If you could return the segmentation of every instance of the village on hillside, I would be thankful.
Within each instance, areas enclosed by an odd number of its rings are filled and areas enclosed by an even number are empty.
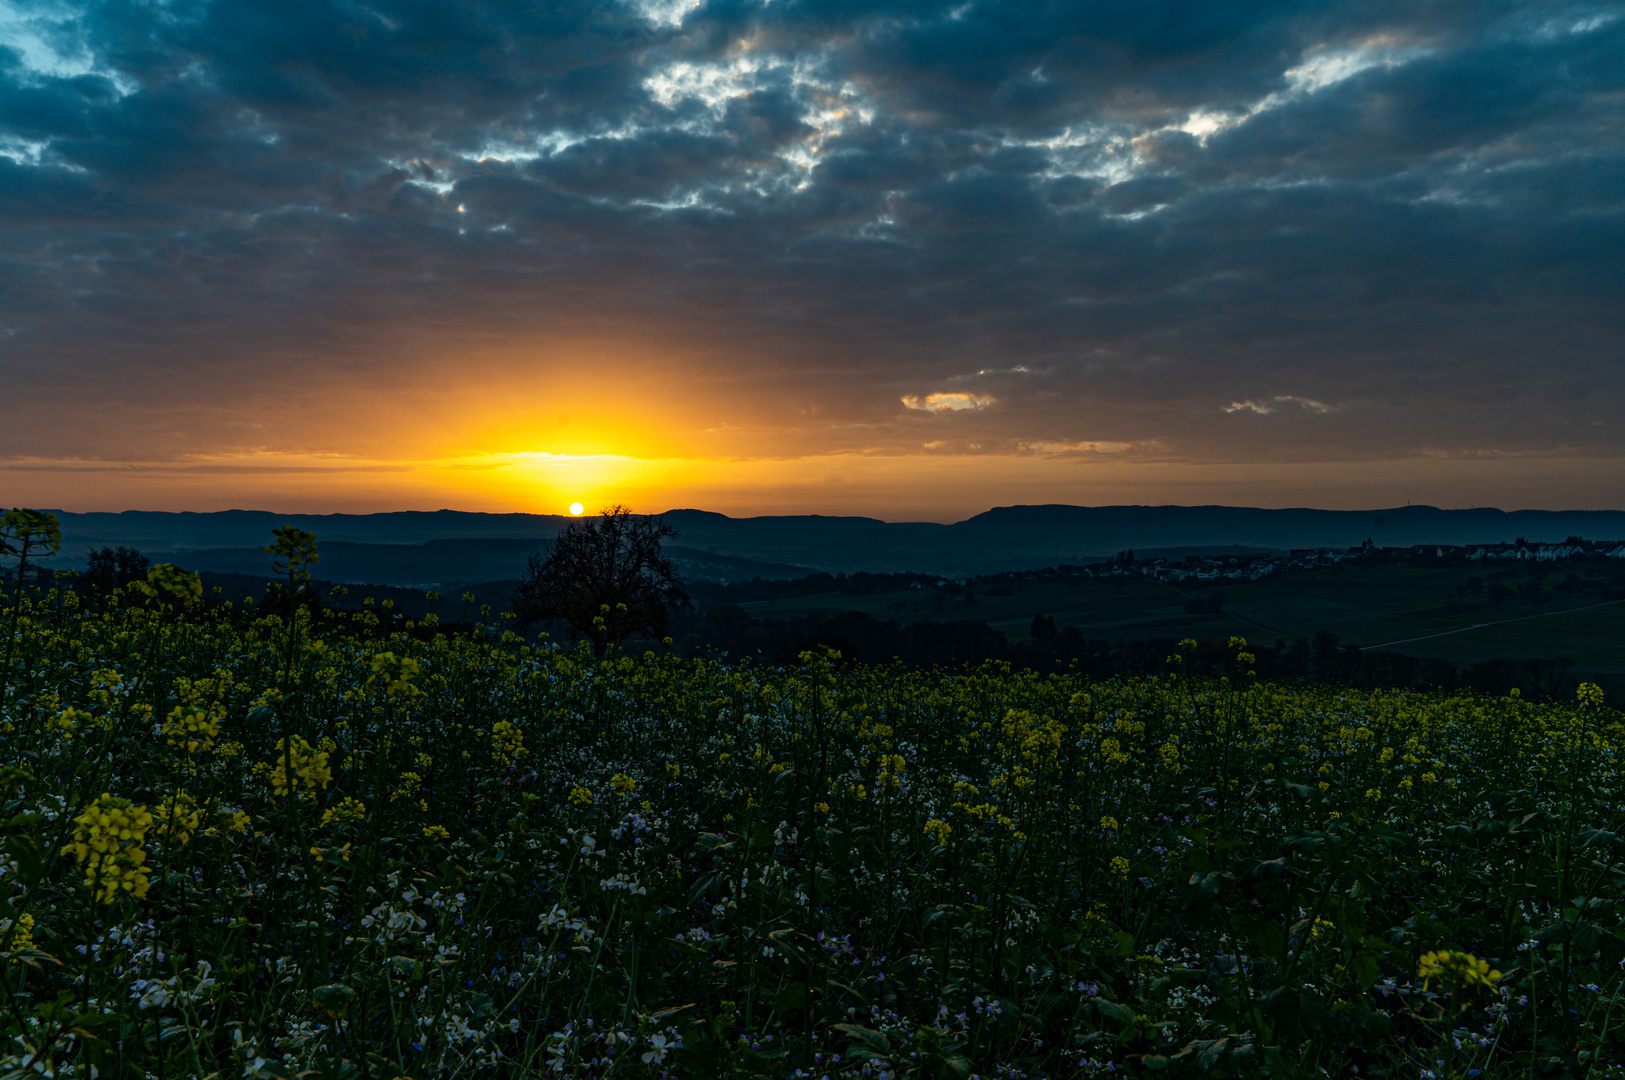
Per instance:
[[[1489,560],[1555,562],[1577,558],[1625,558],[1625,541],[1589,541],[1573,536],[1561,543],[1538,543],[1521,538],[1509,543],[1478,545],[1449,545],[1421,544],[1404,547],[1377,547],[1371,541],[1343,550],[1329,548],[1295,549],[1286,555],[1261,553],[1220,556],[1187,555],[1183,560],[1160,558],[1136,560],[1131,549],[1108,561],[1082,566],[1060,567],[1060,571],[1096,578],[1133,575],[1168,582],[1233,580],[1253,581],[1294,571],[1311,570],[1351,561],[1424,562],[1438,564],[1463,564]]]

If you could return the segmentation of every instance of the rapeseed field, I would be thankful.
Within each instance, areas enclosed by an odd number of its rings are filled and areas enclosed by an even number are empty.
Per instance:
[[[827,651],[775,670],[649,653],[606,657],[518,634],[499,618],[450,636],[434,620],[386,626],[376,611],[267,613],[208,601],[192,575],[164,566],[102,605],[65,590],[22,593],[0,615],[8,639],[0,700],[0,1032],[0,1075],[66,1077],[789,1077],[1386,1076],[1411,1078],[1611,1075],[1623,1063],[1621,721],[1588,685],[1574,704],[1259,684],[1238,638],[1224,678],[1188,678],[1177,653],[1161,678],[1105,681],[1000,668],[934,672],[849,666]],[[294,588],[308,549],[280,537],[277,568]]]

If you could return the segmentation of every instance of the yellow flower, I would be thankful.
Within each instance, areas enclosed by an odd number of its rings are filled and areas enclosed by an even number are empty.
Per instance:
[[[161,729],[167,745],[189,755],[210,752],[214,747],[219,728],[216,720],[200,709],[189,709],[178,705],[170,711]]]
[[[72,707],[68,707],[60,712],[53,720],[51,724],[60,731],[64,739],[71,740],[81,727],[88,724],[94,724],[95,719],[92,714]]]
[[[396,790],[391,793],[390,802],[410,800],[416,793],[422,781],[422,775],[412,771],[408,771],[401,774],[399,784]]]
[[[1419,962],[1418,975],[1423,981],[1424,989],[1433,978],[1465,988],[1480,986],[1493,990],[1501,977],[1501,972],[1491,969],[1489,963],[1465,952],[1450,950],[1440,950],[1424,954]]]
[[[612,776],[610,781],[611,785],[624,794],[629,794],[636,788],[637,782],[634,778],[626,774],[618,772]]]
[[[15,919],[7,920],[0,920],[0,953],[18,952],[35,947],[32,932],[36,922],[31,914],[24,912]]]
[[[408,701],[423,694],[412,682],[421,674],[421,664],[413,658],[396,656],[391,650],[374,655],[371,663],[372,675],[368,682],[382,685],[387,699]],[[385,600],[385,608],[392,607],[392,602]]]
[[[268,774],[275,794],[282,797],[290,793],[289,766],[292,772],[291,788],[295,791],[302,791],[310,798],[318,788],[326,789],[332,778],[328,763],[329,753],[315,749],[301,737],[293,736],[291,745],[284,739],[278,740]]]
[[[594,801],[594,797],[589,789],[579,785],[572,787],[567,799],[573,806],[584,806],[591,805]]]
[[[345,797],[339,804],[324,811],[320,822],[324,826],[335,823],[341,826],[355,825],[365,819],[368,810],[364,803],[351,797]]]
[[[144,865],[147,855],[141,846],[154,818],[144,807],[105,793],[73,820],[76,826],[72,841],[61,849],[63,854],[72,854],[85,868],[85,882],[99,902],[110,904],[126,893],[137,899],[144,898],[149,890],[150,882]]]
[[[925,825],[924,834],[932,837],[938,847],[945,847],[949,845],[952,828],[948,823],[937,819],[929,819]]]
[[[422,830],[422,835],[425,840],[432,841],[446,841],[450,839],[449,831],[443,826],[439,825],[425,826]]]
[[[178,791],[164,800],[155,811],[153,833],[154,838],[178,848],[188,843],[199,827],[199,814],[195,802],[186,791]]]
[[[1109,868],[1111,873],[1116,876],[1125,879],[1129,876],[1131,868],[1129,861],[1124,856],[1115,856],[1111,861]]]
[[[493,761],[500,766],[507,766],[514,763],[527,752],[523,744],[523,733],[516,725],[506,720],[500,720],[491,729]]]

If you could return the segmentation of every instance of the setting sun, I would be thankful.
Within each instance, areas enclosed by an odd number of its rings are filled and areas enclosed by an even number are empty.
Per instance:
[[[572,515],[579,516],[584,512],[584,507],[582,503],[578,501],[570,504],[569,510]]]

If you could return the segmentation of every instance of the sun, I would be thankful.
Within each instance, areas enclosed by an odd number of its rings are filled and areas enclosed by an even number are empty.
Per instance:
[[[583,503],[579,502],[572,502],[569,507],[570,513],[575,516],[580,516],[584,511]]]

